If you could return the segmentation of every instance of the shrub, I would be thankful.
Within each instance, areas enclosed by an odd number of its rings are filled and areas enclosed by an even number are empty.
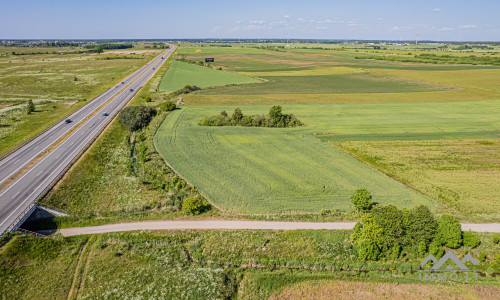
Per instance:
[[[371,204],[372,197],[370,193],[365,189],[359,189],[355,191],[355,192],[351,197],[351,202],[354,204],[355,208],[364,212],[368,211],[371,209],[372,203]]]
[[[367,260],[371,260],[375,261],[378,260],[381,254],[380,248],[373,242],[369,240],[361,240],[359,244],[359,252],[358,254],[360,259],[365,261]]]
[[[320,213],[322,216],[326,216],[331,214],[331,210],[323,209],[320,211]]]
[[[470,231],[467,231],[463,232],[463,243],[465,246],[469,246],[472,248],[476,248],[480,243],[480,238],[469,230]]]
[[[495,244],[499,244],[500,240],[500,236],[497,234],[496,233],[493,237],[493,243]]]
[[[401,253],[402,247],[399,245],[395,245],[392,249],[392,258],[394,259],[398,259]]]
[[[184,200],[182,206],[182,211],[188,214],[193,215],[197,215],[201,213],[203,208],[203,203],[199,198],[193,197],[191,197]]]
[[[486,253],[482,252],[480,252],[480,258],[479,256],[480,262],[485,262],[487,258],[487,257]]]
[[[421,256],[425,256],[425,255],[427,252],[427,245],[424,241],[420,241],[418,245],[418,251]]]
[[[265,127],[282,127],[280,128],[301,126],[304,124],[292,114],[281,114],[281,106],[273,106],[270,111],[270,115],[254,115],[244,116],[240,108],[236,108],[231,117],[228,117],[227,112],[223,111],[218,115],[203,118],[199,123],[199,125],[204,126],[242,126]]]
[[[176,104],[174,102],[170,101],[166,101],[162,103],[161,102],[160,109],[163,111],[171,111],[175,109],[176,108]]]
[[[441,243],[439,241],[435,240],[431,242],[431,243],[429,246],[429,253],[433,254],[437,259],[441,258],[444,254],[444,250]]]
[[[119,117],[120,122],[130,131],[132,132],[147,126],[151,120],[156,114],[156,112],[153,108],[144,106],[133,106],[131,107],[126,107],[120,112]]]
[[[461,246],[463,242],[462,237],[461,225],[456,218],[447,215],[443,215],[438,221],[437,232],[436,237],[441,244],[451,248],[455,249]]]
[[[28,114],[28,115],[35,111],[35,106],[32,100],[30,100],[32,99],[28,100],[26,107],[26,114]]]

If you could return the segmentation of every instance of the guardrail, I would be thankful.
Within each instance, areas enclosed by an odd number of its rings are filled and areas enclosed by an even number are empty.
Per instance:
[[[73,165],[88,149],[116,117],[121,109],[115,112],[112,116],[88,143],[77,153],[73,159],[69,162],[64,167],[49,184],[49,185],[40,192],[29,205],[4,231],[0,233],[0,236],[15,229],[27,219],[36,208],[36,201],[39,199],[52,189],[56,183],[60,180]],[[135,90],[132,97],[124,104],[129,102],[137,93],[142,86]],[[148,78],[148,80],[155,74],[157,70]],[[167,60],[165,59],[162,64]]]

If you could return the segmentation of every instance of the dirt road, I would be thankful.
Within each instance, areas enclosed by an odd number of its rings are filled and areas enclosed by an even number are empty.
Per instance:
[[[87,234],[95,234],[113,232],[117,232],[141,230],[239,230],[243,229],[254,230],[303,230],[307,229],[314,230],[348,230],[354,228],[355,222],[320,223],[310,222],[271,222],[267,221],[211,220],[201,220],[199,221],[151,221],[111,224],[98,226],[69,228],[57,230],[64,236],[71,236]],[[462,224],[462,230],[470,230],[478,232],[496,232],[500,233],[500,223],[491,223],[487,224]]]

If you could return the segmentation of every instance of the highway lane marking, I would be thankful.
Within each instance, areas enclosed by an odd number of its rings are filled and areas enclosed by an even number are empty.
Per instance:
[[[13,199],[21,192],[17,192],[12,198]]]
[[[38,176],[43,173],[43,169],[41,172],[39,172],[37,176]]]

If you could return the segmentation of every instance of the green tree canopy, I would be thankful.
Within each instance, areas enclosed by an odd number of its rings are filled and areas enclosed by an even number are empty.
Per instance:
[[[437,230],[436,237],[437,241],[442,245],[444,245],[450,248],[457,248],[461,246],[463,241],[462,236],[461,226],[459,222],[456,218],[448,215],[442,215],[438,220]]]
[[[35,111],[35,106],[32,100],[30,100],[32,99],[28,100],[26,107],[26,114],[28,114],[28,115]]]
[[[369,211],[371,208],[372,202],[371,204],[372,196],[366,189],[359,189],[355,191],[355,192],[351,197],[351,202],[354,204],[355,208],[364,212]]]
[[[142,128],[148,125],[152,118],[156,115],[156,111],[153,108],[145,106],[133,106],[125,108],[120,112],[119,117],[120,122],[132,132]]]

